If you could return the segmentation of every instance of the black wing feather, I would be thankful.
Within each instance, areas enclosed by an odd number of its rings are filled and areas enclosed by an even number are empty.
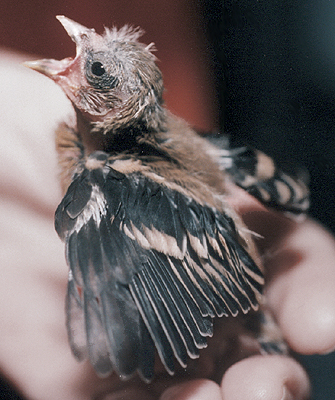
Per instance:
[[[144,381],[149,382],[152,380],[154,373],[155,351],[155,345],[153,340],[142,318],[140,318],[140,327],[139,331],[141,336],[140,339],[140,345],[137,350],[138,358],[138,370]]]
[[[77,232],[74,231],[68,238],[66,242],[66,259],[69,266],[71,266],[71,274],[73,278],[77,285],[81,287],[84,285],[83,280],[81,267],[79,263],[78,256],[77,247],[78,249],[77,242]]]
[[[166,282],[159,273],[160,271],[159,265],[152,265],[149,264],[143,269],[147,274],[157,290],[157,294],[161,299],[168,314],[178,332],[178,335],[184,344],[181,348],[181,355],[182,361],[186,366],[186,359],[184,353],[185,348],[189,356],[193,358],[197,357],[199,354],[194,336],[190,333],[196,329],[193,325],[193,329],[188,326],[183,317],[183,316],[189,312],[185,307],[184,299],[176,298],[176,292]]]
[[[166,288],[161,290],[166,293],[166,296],[174,303],[170,307],[172,315],[174,307],[177,309],[178,314],[174,317],[181,321],[176,323],[184,330],[184,325],[188,330],[183,335],[186,341],[190,356],[198,353],[193,346],[193,344],[199,349],[206,347],[206,336],[212,336],[212,322],[210,318],[204,318],[197,305],[201,298],[195,298],[188,292],[180,281],[170,270],[170,264],[165,255],[156,254],[152,261],[156,263],[151,268],[151,273],[160,283],[160,285]],[[193,343],[188,340],[188,333],[193,337]],[[185,318],[189,315],[194,318]],[[201,302],[204,302],[202,298]]]
[[[72,220],[76,218],[83,210],[89,200],[91,196],[92,187],[89,183],[88,172],[86,169],[82,174],[75,177],[74,180],[69,187],[67,192],[62,202],[63,208]]]
[[[99,233],[101,238],[103,253],[105,257],[106,271],[107,276],[116,281],[124,283],[128,283],[133,275],[139,268],[139,266],[146,258],[145,254],[141,254],[141,248],[137,243],[126,236],[120,228],[121,223],[119,216],[116,216],[112,224],[111,223],[113,216],[108,212],[101,220]]]
[[[157,257],[161,263],[159,264],[165,266],[162,273],[166,275],[166,282],[171,282],[178,291],[181,297],[186,301],[190,298],[193,301],[188,301],[187,305],[190,315],[194,316],[194,320],[202,336],[212,336],[212,327],[211,318],[215,318],[215,314],[213,308],[206,300],[201,291],[198,290],[186,272],[186,267],[187,260],[184,260],[181,266],[177,269],[178,261],[175,259],[170,257],[171,263],[167,262],[164,255],[157,254]]]
[[[169,342],[153,308],[148,296],[147,289],[138,275],[135,275],[129,287],[138,308],[154,342],[161,359],[166,369],[170,374],[174,373],[175,368],[173,360],[173,351]]]
[[[236,315],[240,310],[246,312],[252,307],[257,308],[257,297],[263,282],[263,277],[258,267],[242,246],[243,241],[240,237],[231,218],[177,191],[168,188],[137,172],[122,174],[107,163],[104,167],[91,170],[84,169],[74,180],[56,212],[56,228],[58,233],[66,242],[66,253],[71,272],[67,299],[68,331],[73,352],[81,359],[87,354],[98,373],[104,375],[114,369],[125,379],[137,370],[147,382],[153,377],[155,346],[167,371],[172,374],[175,370],[174,358],[184,367],[187,363],[187,357],[198,357],[200,349],[206,346],[206,337],[211,336],[213,327],[212,320],[213,316]]]
[[[147,289],[147,294],[150,301],[156,314],[160,324],[164,331],[165,335],[169,342],[173,351],[174,355],[182,366],[186,368],[187,354],[186,347],[180,334],[171,316],[174,310],[170,308],[172,304],[167,297],[165,290],[159,290],[162,288],[157,284],[157,280],[154,278],[154,274],[150,274],[148,268],[145,267],[138,273],[144,285]]]
[[[309,191],[308,186],[309,180],[308,173],[301,168],[296,168],[292,166],[277,166],[272,159],[260,151],[247,147],[230,149],[227,147],[222,149],[222,153],[219,159],[219,163],[224,171],[229,174],[235,183],[267,206],[273,207],[281,211],[286,211],[292,215],[296,215],[307,212],[309,207]],[[213,144],[218,144],[209,137]]]

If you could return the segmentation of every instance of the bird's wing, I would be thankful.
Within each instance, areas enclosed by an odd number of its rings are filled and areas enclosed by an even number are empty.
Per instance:
[[[275,163],[270,157],[260,151],[247,147],[229,149],[227,146],[227,139],[223,136],[213,134],[207,137],[218,149],[217,153],[220,166],[232,179],[235,183],[267,206],[273,207],[280,211],[288,212],[289,214],[298,215],[307,212],[309,207],[309,192],[308,185],[309,177],[307,172],[303,169],[287,168],[282,168]]]
[[[128,377],[137,369],[146,380],[150,380],[153,373],[155,347],[168,372],[174,373],[174,357],[185,367],[188,357],[197,358],[200,349],[206,346],[206,337],[212,336],[212,320],[213,316],[236,315],[239,311],[248,312],[250,308],[257,309],[257,299],[263,283],[262,273],[242,245],[243,241],[230,217],[208,206],[201,204],[181,191],[171,189],[138,172],[122,173],[107,165],[102,169],[85,170],[74,179],[56,212],[56,230],[66,243],[66,253],[70,271],[67,304],[68,329],[73,352],[79,359],[88,355],[96,370],[103,375],[114,369],[123,377]]]

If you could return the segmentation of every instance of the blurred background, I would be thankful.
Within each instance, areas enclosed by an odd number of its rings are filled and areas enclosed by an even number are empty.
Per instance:
[[[59,59],[74,55],[75,46],[54,16],[61,13],[88,27],[94,27],[99,33],[106,26],[130,24],[145,29],[144,43],[154,41],[158,50],[156,54],[165,79],[165,98],[168,108],[201,130],[224,130],[236,145],[247,143],[264,151],[282,162],[292,161],[309,169],[311,179],[312,203],[310,214],[335,233],[335,211],[334,204],[335,180],[335,2],[324,0],[285,1],[231,0],[220,1],[214,0],[101,0],[97,2],[90,0],[60,0],[49,2],[42,0],[0,0],[0,47],[44,57]],[[330,400],[335,398],[335,354],[324,356],[297,356],[311,374],[314,389],[313,400]],[[1,398],[19,399],[3,381]]]

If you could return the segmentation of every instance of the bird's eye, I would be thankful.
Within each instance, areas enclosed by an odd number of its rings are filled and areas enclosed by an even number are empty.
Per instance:
[[[118,78],[110,73],[113,69],[113,65],[106,55],[107,54],[101,53],[91,54],[90,51],[87,55],[87,59],[85,67],[85,73],[87,82],[93,87],[101,91],[106,91],[115,88],[118,84]]]
[[[106,72],[104,67],[102,63],[97,61],[93,63],[91,67],[91,70],[94,75],[99,77],[103,75]]]

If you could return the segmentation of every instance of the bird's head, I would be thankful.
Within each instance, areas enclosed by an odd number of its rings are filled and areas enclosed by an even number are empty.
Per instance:
[[[59,84],[78,112],[89,122],[93,124],[93,130],[101,131],[105,133],[130,126],[141,125],[150,130],[158,130],[163,129],[165,118],[162,96],[163,92],[163,84],[161,71],[156,64],[156,58],[152,52],[153,48],[152,44],[147,46],[138,41],[143,31],[126,26],[118,30],[116,28],[106,29],[103,35],[97,34],[94,29],[87,28],[63,16],[56,16],[76,45],[76,57],[60,60],[46,59],[24,63],[25,65],[47,76]]]

